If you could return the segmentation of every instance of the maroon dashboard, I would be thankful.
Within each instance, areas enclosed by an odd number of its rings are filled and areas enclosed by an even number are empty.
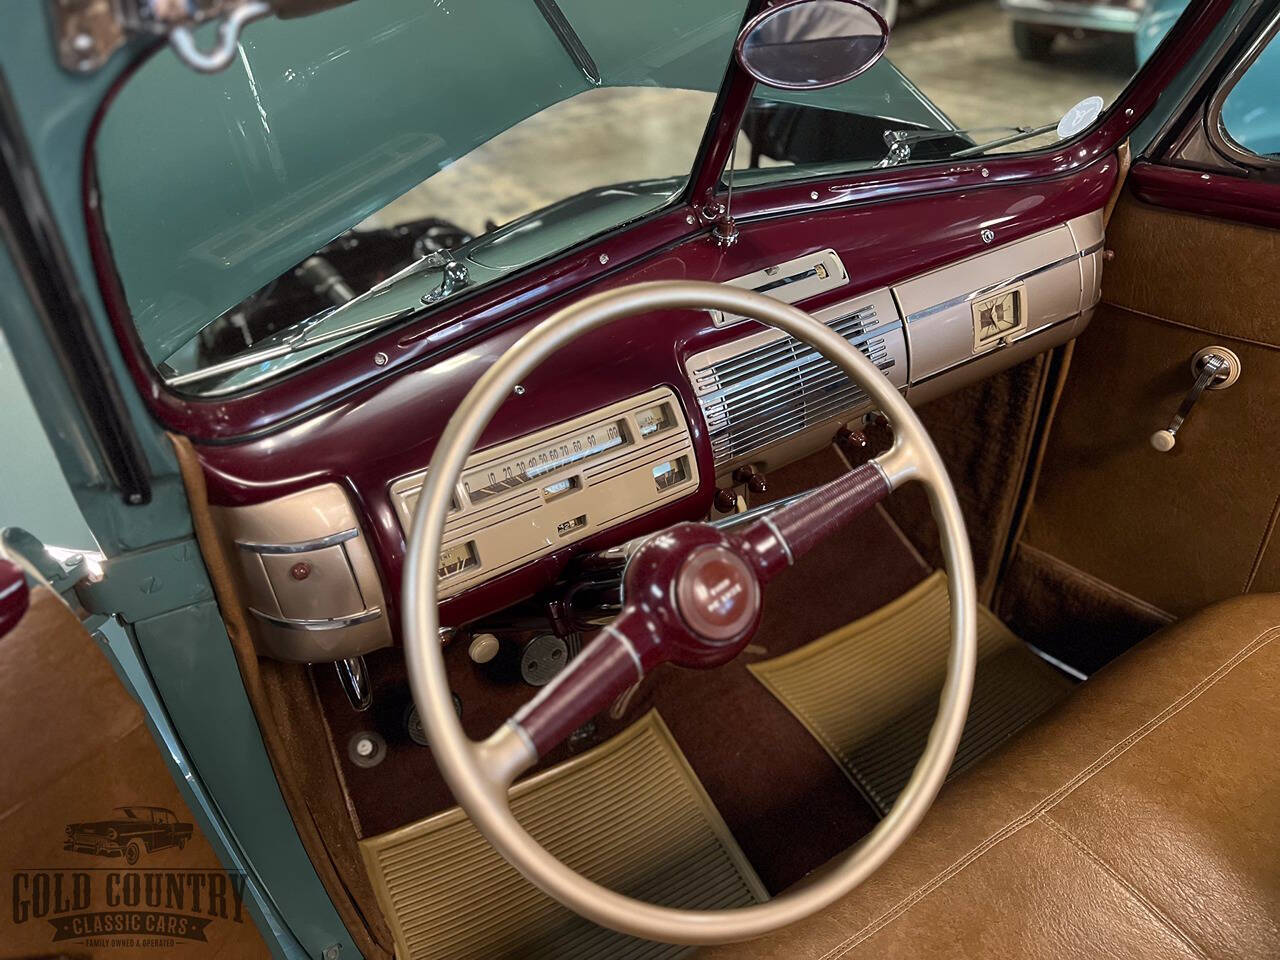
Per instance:
[[[376,370],[380,351],[422,352],[424,341],[447,341],[417,363],[387,363],[391,374],[249,440],[197,442],[213,506],[231,509],[266,505],[323,486],[339,487],[349,498],[383,588],[377,605],[394,637],[398,632],[398,604],[406,535],[390,489],[397,480],[425,469],[445,424],[477,377],[523,333],[563,303],[601,289],[658,278],[728,281],[822,249],[834,250],[849,275],[846,284],[798,303],[813,314],[858,294],[968,263],[986,270],[985,256],[1000,275],[996,252],[1029,249],[1025,239],[1060,234],[1082,218],[1098,218],[1117,179],[1115,156],[1104,155],[1071,175],[1047,181],[1000,184],[860,206],[837,206],[742,222],[738,244],[722,250],[703,231],[645,255],[626,259],[627,238],[605,239],[574,256],[623,260],[615,270],[546,303],[530,295],[528,309],[502,325],[465,334],[440,322],[363,342],[339,359]],[[572,554],[610,546],[681,520],[705,518],[711,506],[718,470],[706,419],[690,377],[689,358],[759,334],[763,328],[749,321],[721,327],[707,312],[684,311],[635,317],[583,337],[527,378],[488,428],[481,447],[503,444],[663,386],[674,392],[687,426],[698,481],[681,496],[494,577],[443,602],[442,622],[458,623],[506,606],[550,582]],[[1085,302],[1052,318],[1055,337],[1001,344],[1005,366],[1076,333]],[[1099,242],[1089,249],[1079,243],[1080,271],[1100,259]],[[1043,267],[1062,267],[1070,255]],[[903,318],[902,327],[928,311]]]

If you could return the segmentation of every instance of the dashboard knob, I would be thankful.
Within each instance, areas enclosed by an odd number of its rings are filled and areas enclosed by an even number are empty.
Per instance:
[[[737,508],[737,495],[732,489],[724,488],[718,488],[714,497],[714,507],[720,513],[724,514],[735,513]]]
[[[855,468],[863,465],[869,461],[874,454],[870,441],[864,432],[850,429],[846,426],[840,428],[835,437],[835,442],[851,466]]]
[[[767,482],[765,476],[754,466],[748,465],[737,468],[732,476],[736,483],[745,484],[752,493],[759,494],[767,492]]]
[[[473,636],[468,648],[469,657],[475,664],[484,664],[493,660],[500,650],[500,641],[493,633],[478,633]]]

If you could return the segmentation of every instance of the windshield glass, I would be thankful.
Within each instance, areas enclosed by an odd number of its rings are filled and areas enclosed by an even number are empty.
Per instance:
[[[261,21],[247,29],[232,67],[213,76],[196,74],[162,49],[128,80],[105,115],[94,150],[107,239],[143,346],[168,383],[190,393],[221,393],[249,386],[344,343],[360,332],[428,309],[665,205],[684,188],[743,18],[746,0],[657,1],[645,4],[580,0],[453,3],[377,0],[298,19]]]

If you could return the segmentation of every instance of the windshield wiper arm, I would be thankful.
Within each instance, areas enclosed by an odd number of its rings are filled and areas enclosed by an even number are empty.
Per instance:
[[[602,81],[601,72],[585,45],[555,0],[533,0],[536,6],[570,58],[592,85],[599,86]]]
[[[976,133],[1004,130],[1012,131],[1011,135],[948,154],[948,158],[957,158],[972,155],[999,146],[1034,137],[1055,129],[1056,123],[1041,127],[1011,126],[944,130],[936,129],[886,130],[882,136],[889,150],[878,165],[882,167],[894,166],[910,159],[913,147],[918,143],[930,140],[969,136]]]
[[[1040,127],[1031,128],[1027,127],[1015,128],[1016,132],[1008,136],[983,143],[951,153],[947,158],[963,158],[976,155],[996,148],[1040,136],[1057,130],[1058,122],[1053,122]]]

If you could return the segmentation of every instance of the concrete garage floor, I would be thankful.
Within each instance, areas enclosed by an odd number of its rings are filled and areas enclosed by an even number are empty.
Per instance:
[[[713,102],[710,93],[636,87],[593,90],[540,112],[459,159],[370,218],[364,226],[386,226],[427,216],[447,218],[475,235],[485,231],[487,223],[501,224],[586,189],[624,181],[679,175],[689,170]],[[1018,125],[1038,126],[1055,121],[1081,98],[1096,94],[1109,103],[1126,83],[1133,67],[1132,41],[1128,36],[1076,42],[1060,38],[1049,62],[1028,62],[1016,56],[1007,19],[992,0],[964,3],[942,1],[938,9],[900,23],[891,35],[888,56],[960,129]],[[1004,149],[1009,152],[1052,142],[1051,136]],[[974,136],[979,141],[1003,135],[999,131]],[[739,163],[744,165],[748,150],[739,149]]]

